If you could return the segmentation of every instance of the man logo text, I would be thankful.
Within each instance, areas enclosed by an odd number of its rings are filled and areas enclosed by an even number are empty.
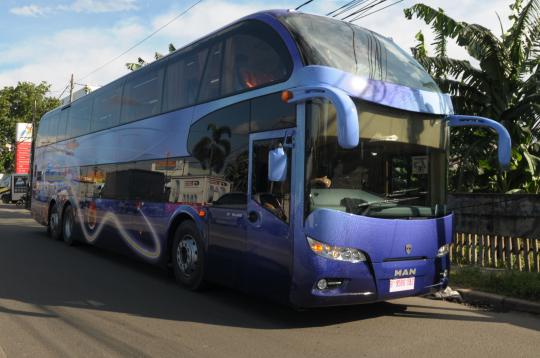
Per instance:
[[[416,275],[416,269],[414,268],[410,268],[412,269],[399,269],[395,270],[394,275],[394,276],[398,277],[403,276],[409,276]]]

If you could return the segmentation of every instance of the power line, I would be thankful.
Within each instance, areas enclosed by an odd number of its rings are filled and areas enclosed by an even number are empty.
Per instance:
[[[366,17],[381,11],[387,8],[395,5],[404,1],[405,0],[399,0],[395,2],[386,6],[368,13],[367,14],[358,16],[350,20],[350,22],[354,22],[355,21]]]
[[[295,10],[298,10],[314,1],[315,0],[311,0],[307,1],[300,5],[295,8]]]
[[[61,92],[59,96],[57,96],[57,99],[60,99],[65,92],[68,88],[70,86],[69,82],[66,86]]]
[[[199,0],[188,8],[177,15],[165,24],[160,27],[141,40],[136,43],[123,52],[87,74],[78,80],[83,80],[93,74],[115,61],[141,44],[156,34],[163,29],[182,16],[188,12],[193,8],[205,0]]]
[[[347,20],[349,18],[354,16],[358,14],[363,14],[368,10],[387,1],[388,0],[372,0],[370,3],[357,10],[353,12],[340,19],[343,21]]]
[[[328,16],[336,17],[345,13],[364,3],[369,0],[354,0],[356,1],[351,1],[336,9],[326,14]]]

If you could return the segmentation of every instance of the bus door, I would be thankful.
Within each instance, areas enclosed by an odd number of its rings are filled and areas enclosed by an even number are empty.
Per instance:
[[[247,248],[244,272],[246,279],[245,283],[249,289],[276,299],[287,299],[290,284],[292,248],[291,211],[291,176],[294,129],[287,129],[268,132],[255,133],[250,135],[248,196],[247,217]],[[269,151],[279,146],[283,146],[288,159],[286,180],[282,182],[271,182],[268,177],[268,161]]]

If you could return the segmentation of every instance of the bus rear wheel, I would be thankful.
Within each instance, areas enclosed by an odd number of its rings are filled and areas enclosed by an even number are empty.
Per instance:
[[[75,224],[75,220],[74,211],[71,205],[68,205],[64,211],[63,220],[63,239],[65,243],[69,246],[73,246],[76,242],[74,232],[76,227]]]
[[[49,236],[56,240],[60,240],[62,235],[62,230],[60,222],[60,214],[58,209],[58,205],[56,202],[51,208],[47,230]]]
[[[175,279],[183,286],[194,291],[203,289],[205,264],[205,253],[202,240],[195,224],[191,221],[185,221],[176,229],[172,250],[172,262]]]

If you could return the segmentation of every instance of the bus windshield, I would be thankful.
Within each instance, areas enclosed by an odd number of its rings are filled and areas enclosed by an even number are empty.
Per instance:
[[[306,131],[306,214],[318,208],[326,208],[343,211],[354,214],[382,218],[401,218],[438,217],[445,214],[446,160],[446,151],[448,139],[446,123],[442,117],[402,111],[358,100],[355,101],[359,115],[360,127],[360,143],[355,149],[344,149],[339,146],[336,136],[336,115],[334,107],[327,101],[317,100],[309,104]]]
[[[384,81],[417,89],[440,93],[440,89],[429,75],[413,57],[399,47],[390,39],[368,30],[349,23],[324,17],[299,13],[290,13],[281,17],[282,22],[286,25],[296,41],[307,65],[321,65],[335,68],[367,78]]]

